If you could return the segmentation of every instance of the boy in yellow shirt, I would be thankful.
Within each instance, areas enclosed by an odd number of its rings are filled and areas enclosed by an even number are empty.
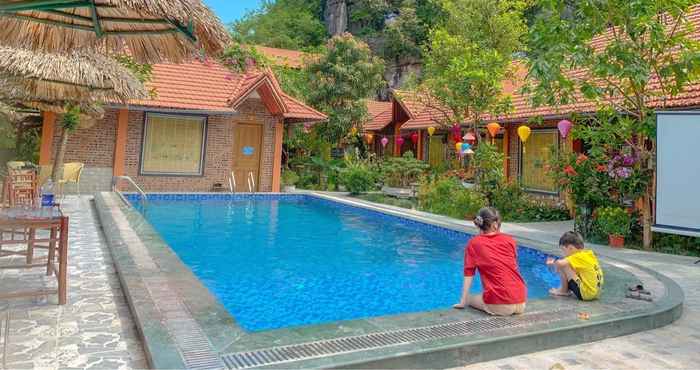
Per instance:
[[[546,262],[548,266],[555,266],[561,278],[561,283],[559,288],[554,288],[550,289],[550,294],[560,296],[567,296],[572,293],[580,300],[587,301],[597,299],[599,295],[604,282],[603,272],[600,266],[597,258],[592,250],[584,248],[584,243],[581,235],[572,231],[563,234],[559,241],[559,245],[566,258],[555,260],[550,257]]]

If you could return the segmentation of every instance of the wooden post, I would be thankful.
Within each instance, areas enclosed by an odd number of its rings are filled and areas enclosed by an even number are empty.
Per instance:
[[[282,157],[283,141],[284,123],[282,118],[275,124],[275,136],[274,140],[273,161],[272,188],[272,192],[280,192],[281,188],[281,167]]]
[[[393,148],[394,148],[393,153],[395,157],[400,157],[401,155],[401,149],[402,149],[399,145],[398,146],[396,141],[399,136],[400,138],[401,133],[400,130],[400,126],[398,123],[394,125],[394,129]]]
[[[510,133],[510,129],[507,125],[504,129],[503,143],[504,163],[504,169],[505,179],[508,180],[510,176],[509,169],[509,152],[510,144],[509,142],[510,138],[509,131]]]
[[[113,176],[121,176],[125,175],[125,166],[126,148],[128,132],[128,119],[129,111],[125,107],[124,109],[119,109],[118,113],[116,133],[115,146],[113,158]]]
[[[52,149],[54,138],[54,133],[56,118],[56,114],[53,112],[49,112],[45,111],[41,113],[43,117],[42,130],[39,165],[50,165],[52,161]]]
[[[419,130],[418,132],[417,151],[417,159],[422,160],[424,159],[423,140],[423,130]]]

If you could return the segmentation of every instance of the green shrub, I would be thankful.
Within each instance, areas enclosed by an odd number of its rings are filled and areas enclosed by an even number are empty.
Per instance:
[[[629,235],[631,228],[631,218],[625,209],[618,207],[602,207],[596,209],[596,224],[598,229],[603,233],[607,235],[618,235],[625,236]]]
[[[412,152],[408,151],[401,157],[390,157],[385,159],[380,165],[380,169],[382,176],[382,180],[385,185],[395,187],[408,187],[412,183],[417,181],[428,170],[429,166],[426,162],[415,159]]]
[[[495,192],[497,192],[503,185],[505,178],[503,168],[504,158],[504,154],[498,151],[495,146],[487,143],[481,143],[475,151],[471,165],[475,170],[475,181],[479,190],[491,201]]]
[[[358,194],[373,190],[376,186],[377,175],[368,164],[360,162],[347,162],[345,168],[340,169],[338,179],[340,184],[345,186],[348,191],[352,194]]]
[[[291,170],[284,170],[281,178],[283,185],[288,186],[294,186],[300,180],[300,176],[295,172]]]
[[[554,221],[568,220],[570,217],[567,209],[563,206],[555,205],[545,201],[531,198],[517,183],[510,183],[495,189],[491,194],[491,205],[500,211],[504,221],[517,222],[531,222]]]
[[[472,218],[477,214],[478,210],[486,205],[486,199],[482,194],[476,191],[464,188],[459,181],[453,178],[443,177],[432,181],[424,181],[419,188],[418,194],[419,208],[425,211],[448,216],[460,219],[467,219]]]

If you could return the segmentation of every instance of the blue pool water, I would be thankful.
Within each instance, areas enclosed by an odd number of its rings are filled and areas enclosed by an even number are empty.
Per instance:
[[[243,328],[250,332],[300,325],[447,308],[458,301],[462,282],[463,254],[468,235],[307,196],[273,198],[185,199],[150,199],[144,215],[183,261],[226,308]],[[519,253],[519,266],[528,286],[530,299],[545,296],[549,288],[557,284],[558,278],[544,266],[544,254],[521,246]],[[472,290],[477,293],[481,288],[477,279]]]

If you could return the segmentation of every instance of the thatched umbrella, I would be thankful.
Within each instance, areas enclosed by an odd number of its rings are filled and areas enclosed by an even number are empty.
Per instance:
[[[167,61],[178,62],[188,59],[201,49],[206,55],[217,56],[230,41],[227,31],[213,12],[198,0],[6,0],[0,2],[0,44],[49,52],[63,52],[83,48],[95,48],[104,53],[130,54],[136,61],[152,63]]]
[[[147,89],[128,69],[113,59],[97,54],[82,52],[73,52],[69,54],[60,54],[40,53],[19,49],[0,47],[0,99],[5,101],[64,114],[64,119],[75,112],[68,107],[77,107],[81,113],[100,114],[102,111],[99,105],[104,102],[119,102],[126,103],[130,100],[144,99],[148,97]],[[53,172],[55,181],[62,164],[69,133],[77,126],[62,122],[63,126],[61,139],[54,163]]]

